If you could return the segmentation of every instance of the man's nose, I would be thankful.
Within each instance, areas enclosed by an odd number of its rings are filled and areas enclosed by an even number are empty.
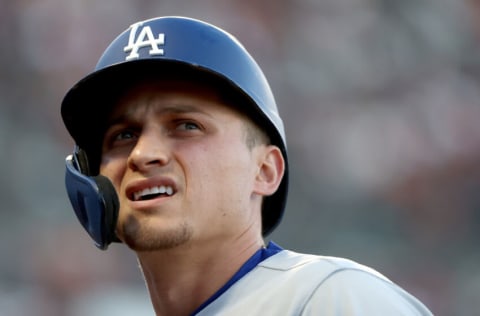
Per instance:
[[[158,130],[144,130],[140,135],[134,147],[129,156],[127,163],[129,168],[135,171],[139,171],[144,172],[156,167],[168,164],[169,158],[168,142]]]

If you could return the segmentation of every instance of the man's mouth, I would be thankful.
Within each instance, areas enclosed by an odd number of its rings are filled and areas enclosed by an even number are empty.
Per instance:
[[[163,196],[172,196],[174,192],[173,188],[170,186],[153,186],[155,187],[150,187],[133,193],[133,201],[141,201],[148,200]]]

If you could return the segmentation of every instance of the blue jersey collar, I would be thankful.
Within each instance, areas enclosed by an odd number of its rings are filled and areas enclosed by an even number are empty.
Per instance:
[[[225,292],[234,284],[249,272],[253,269],[261,262],[284,249],[279,246],[270,240],[266,248],[263,247],[253,254],[241,267],[224,286],[223,286],[213,295],[191,314],[195,315],[201,311],[207,306],[214,301]]]

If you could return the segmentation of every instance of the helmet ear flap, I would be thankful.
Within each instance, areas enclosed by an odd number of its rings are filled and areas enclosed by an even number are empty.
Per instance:
[[[101,175],[95,176],[89,176],[87,160],[85,153],[76,147],[74,153],[66,157],[66,164],[65,183],[69,199],[77,217],[84,228],[93,240],[98,248],[103,250],[107,249],[110,243],[114,241],[119,241],[115,234],[116,224],[118,217],[119,204],[118,197],[112,184],[109,179]]]

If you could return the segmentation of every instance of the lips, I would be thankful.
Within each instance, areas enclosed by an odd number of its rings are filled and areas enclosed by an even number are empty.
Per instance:
[[[162,186],[158,186],[148,187],[138,191],[133,192],[132,198],[133,196],[133,201],[140,201],[153,199],[162,196],[172,196],[174,192],[173,188],[174,187],[170,186],[160,185]]]
[[[159,178],[152,178],[135,181],[131,182],[126,188],[125,192],[127,197],[133,202],[144,201],[165,197],[169,197],[174,196],[177,190],[175,183],[172,179],[163,177]]]

